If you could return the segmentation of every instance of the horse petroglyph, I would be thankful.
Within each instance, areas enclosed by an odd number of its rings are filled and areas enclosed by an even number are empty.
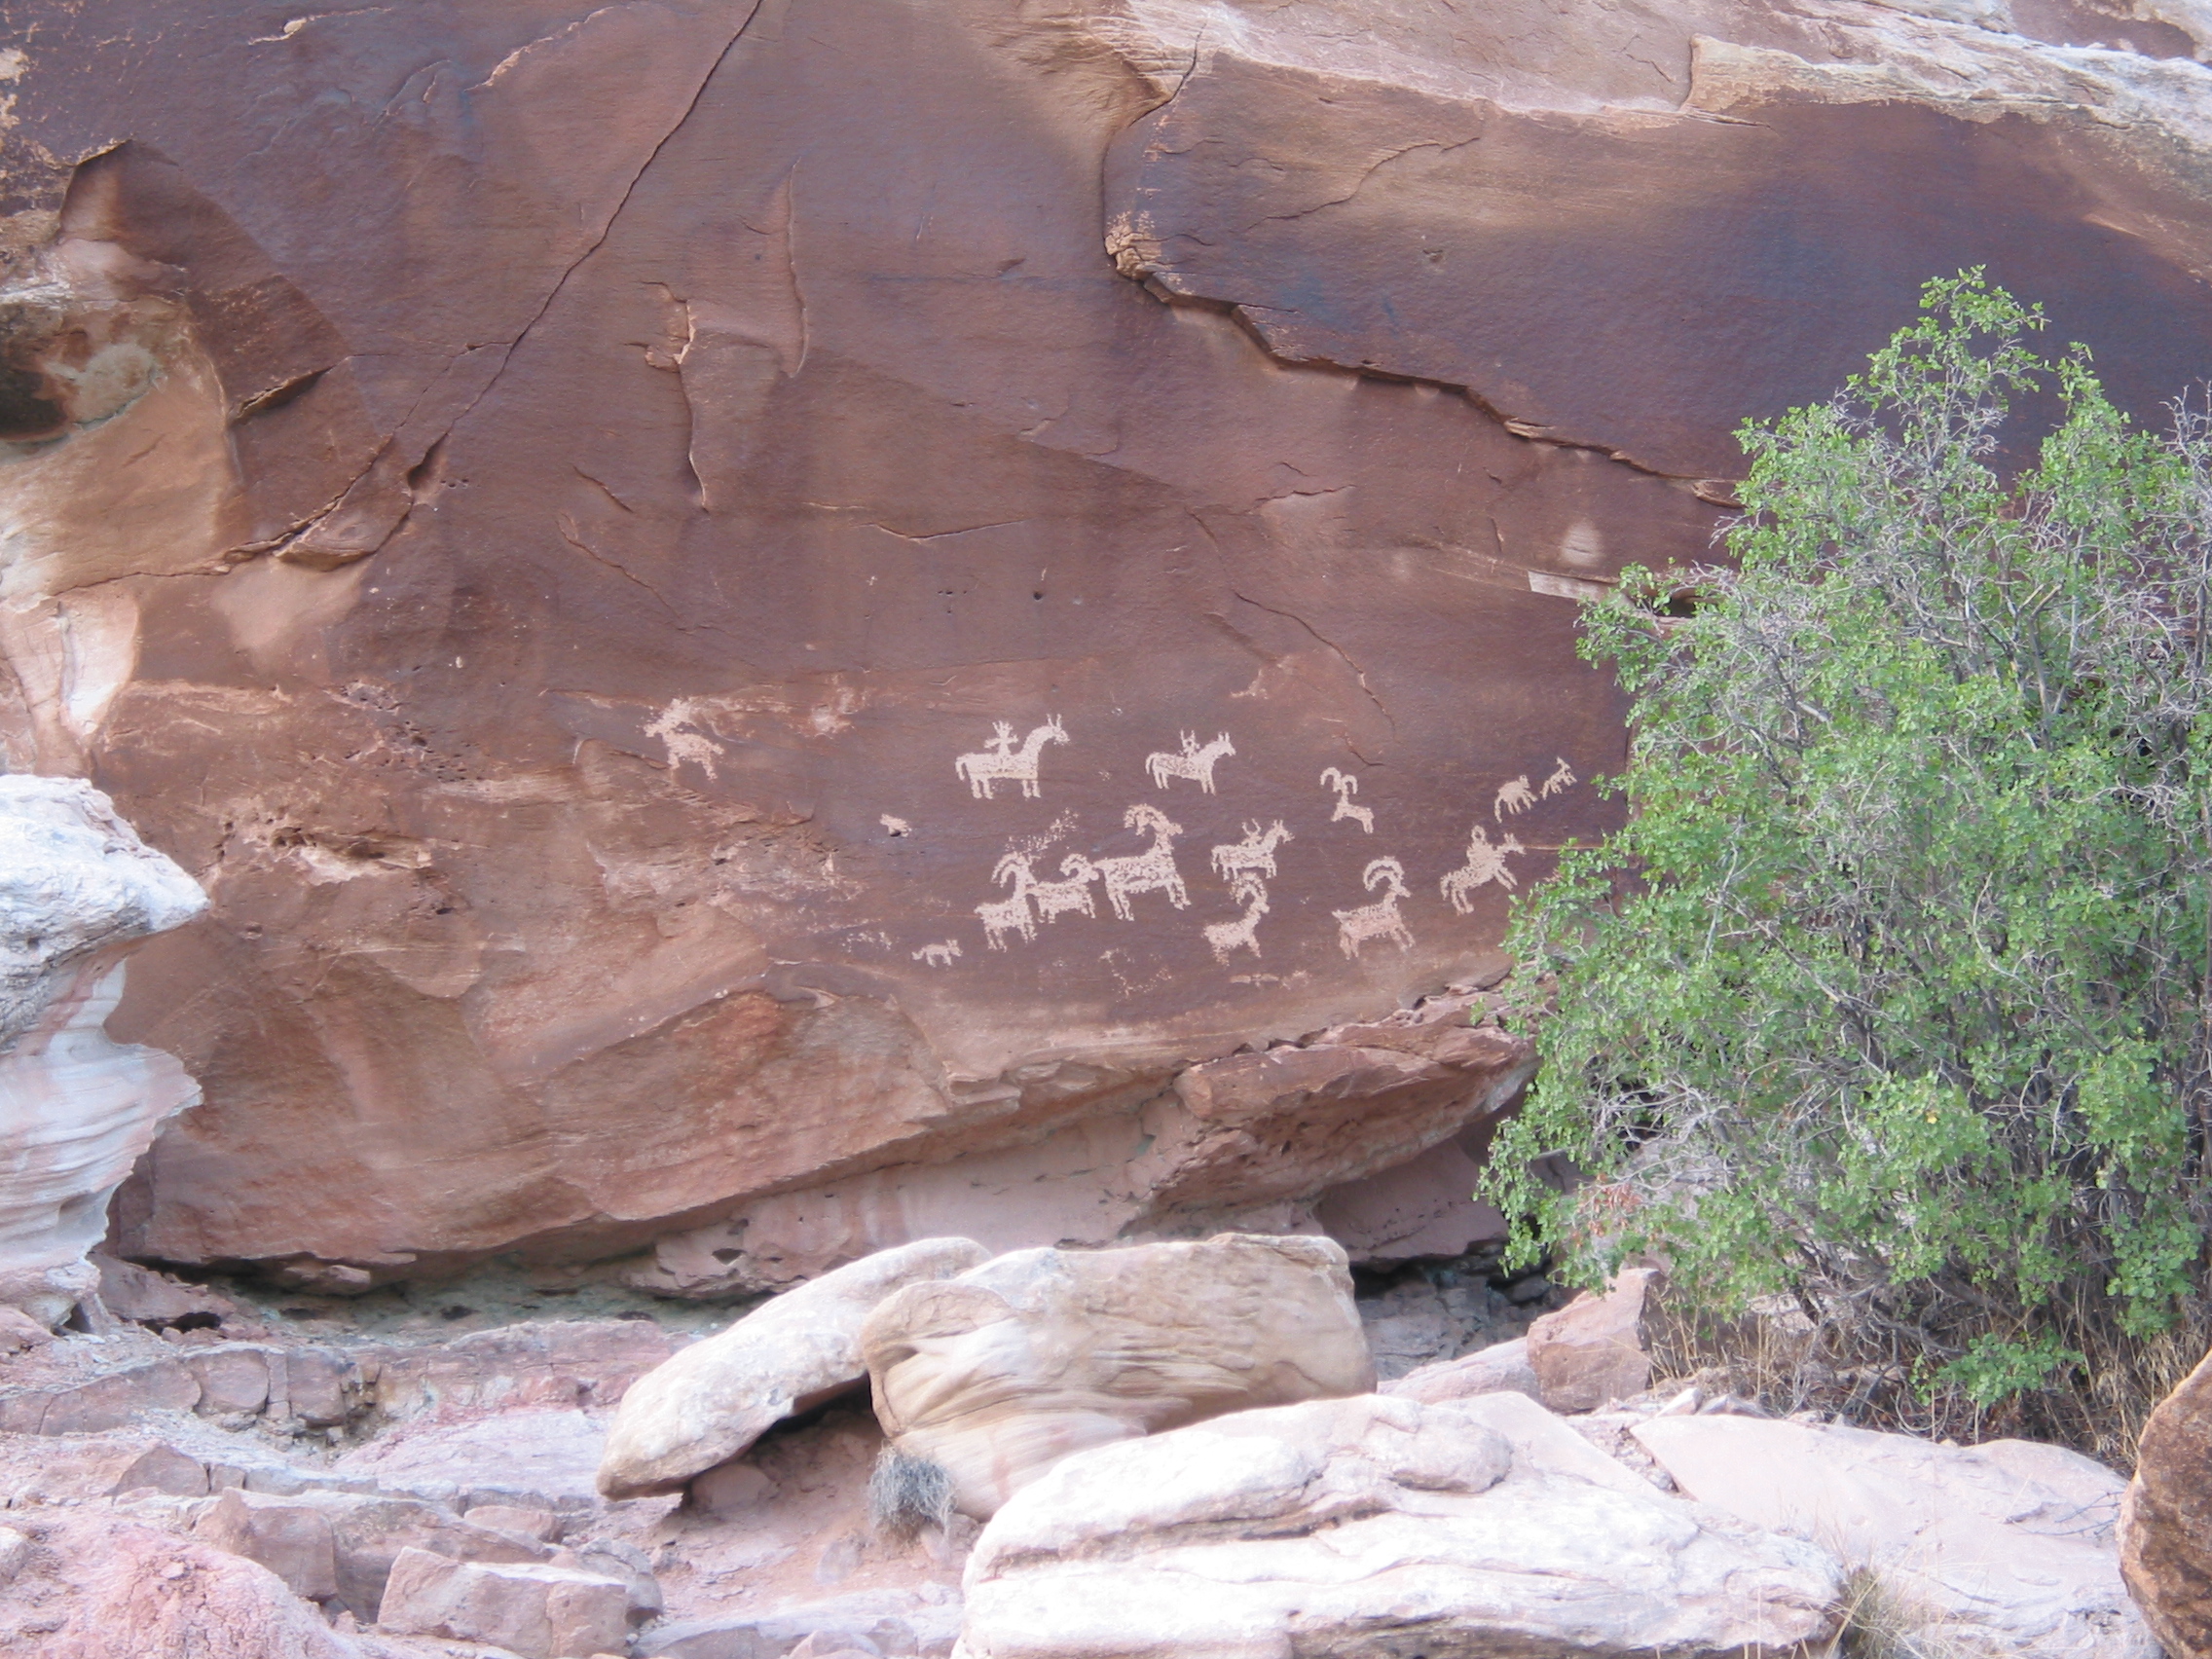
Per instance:
[[[1296,838],[1278,818],[1264,832],[1256,821],[1244,821],[1245,839],[1239,843],[1217,845],[1212,850],[1212,865],[1217,873],[1226,880],[1244,872],[1254,872],[1272,878],[1278,873],[1273,850],[1279,844]]]
[[[1201,748],[1194,732],[1183,732],[1181,736],[1182,753],[1155,752],[1147,756],[1146,765],[1155,787],[1164,789],[1173,778],[1186,778],[1198,782],[1203,793],[1215,793],[1214,769],[1220,758],[1235,756],[1235,752],[1229,734],[1222,732]]]
[[[1563,756],[1558,758],[1555,768],[1545,779],[1539,790],[1539,797],[1546,799],[1570,788],[1578,781],[1568,761]]]
[[[1141,854],[1097,860],[1095,866],[1115,914],[1124,921],[1133,919],[1128,899],[1149,892],[1165,892],[1174,908],[1186,908],[1189,903],[1187,891],[1173,859],[1172,838],[1184,831],[1156,808],[1142,803],[1127,808],[1124,821],[1126,828],[1143,830],[1153,837],[1151,846]]]
[[[1364,832],[1373,833],[1374,816],[1371,809],[1352,804],[1349,797],[1358,792],[1359,782],[1356,776],[1348,775],[1335,767],[1329,767],[1320,774],[1321,785],[1334,791],[1338,798],[1330,822],[1350,819],[1360,823]]]
[[[1510,832],[1496,845],[1491,844],[1486,829],[1478,823],[1472,826],[1464,865],[1441,877],[1440,889],[1458,914],[1467,914],[1472,908],[1470,895],[1475,889],[1493,881],[1510,891],[1517,887],[1517,881],[1505,863],[1507,855],[1522,853],[1527,849]]]
[[[947,967],[963,954],[959,941],[955,939],[948,939],[941,941],[925,944],[911,954],[913,959],[933,968]]]
[[[1501,820],[1506,813],[1518,815],[1535,804],[1537,797],[1530,788],[1527,773],[1500,786],[1493,802],[1493,817]]]
[[[1355,909],[1332,911],[1340,926],[1340,946],[1346,955],[1356,960],[1365,941],[1383,938],[1394,940],[1402,951],[1410,949],[1415,940],[1398,912],[1398,902],[1411,896],[1404,882],[1405,869],[1396,858],[1385,857],[1370,862],[1363,873],[1363,886],[1372,893],[1380,886],[1385,890],[1379,902]]]
[[[1039,770],[1041,751],[1047,743],[1065,744],[1070,740],[1057,716],[1049,716],[1045,723],[1032,729],[1016,746],[1011,721],[994,721],[995,732],[982,751],[960,755],[955,761],[956,775],[969,784],[974,797],[992,799],[996,781],[1013,780],[1019,784],[1022,796],[1034,798],[1040,795]]]
[[[1218,963],[1226,964],[1237,948],[1249,948],[1257,959],[1261,954],[1256,938],[1257,921],[1268,912],[1268,895],[1264,884],[1256,874],[1244,873],[1237,876],[1231,886],[1231,899],[1244,906],[1244,913],[1237,920],[1206,925],[1202,933]]]

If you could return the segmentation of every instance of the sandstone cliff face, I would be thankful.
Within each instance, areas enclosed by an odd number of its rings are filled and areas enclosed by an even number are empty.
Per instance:
[[[144,951],[115,1030],[180,1054],[206,1099],[165,1132],[122,1219],[127,1249],[178,1262],[286,1262],[303,1277],[404,1273],[493,1251],[608,1255],[679,1235],[744,1272],[753,1218],[926,1164],[948,1192],[1109,1175],[1149,1155],[1162,1092],[1187,1068],[1493,972],[1507,895],[1610,818],[1588,781],[1621,756],[1613,693],[1573,652],[1573,601],[1627,564],[1697,556],[1728,497],[1735,422],[1822,394],[1906,315],[1919,280],[1973,262],[2049,310],[2139,410],[2212,369],[2204,148],[2212,129],[2211,15],[2178,0],[1585,4],[921,4],[906,0],[547,0],[327,12],[135,0],[19,8],[5,87],[0,737],[10,768],[88,775],[212,894],[211,918]],[[1295,1180],[1213,1183],[1205,1204],[1297,1201],[1370,1166],[1318,1160]],[[1397,1145],[1413,1158],[1497,1103],[1473,1087]],[[1108,1233],[1191,1182],[1123,1180]],[[1051,1202],[1026,1240],[1083,1235]]]

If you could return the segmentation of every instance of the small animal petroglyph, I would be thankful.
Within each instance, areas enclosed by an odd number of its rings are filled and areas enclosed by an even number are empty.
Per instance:
[[[1404,882],[1404,868],[1396,858],[1385,857],[1370,862],[1363,873],[1363,886],[1371,893],[1381,886],[1386,889],[1379,902],[1355,909],[1332,911],[1340,926],[1340,946],[1346,956],[1356,959],[1364,943],[1375,939],[1394,940],[1403,951],[1411,948],[1415,940],[1398,912],[1398,902],[1411,896]]]
[[[1198,782],[1203,793],[1215,793],[1213,771],[1219,760],[1235,754],[1231,738],[1225,731],[1200,748],[1194,732],[1183,732],[1181,736],[1181,753],[1156,752],[1148,756],[1146,765],[1155,787],[1164,789],[1173,778],[1186,778]]]
[[[926,944],[912,953],[912,959],[934,968],[949,967],[953,961],[963,954],[960,944],[956,939],[948,939],[942,941]]]
[[[1231,879],[1242,872],[1257,872],[1271,879],[1278,873],[1273,850],[1278,845],[1296,838],[1278,818],[1263,832],[1257,821],[1244,821],[1245,839],[1239,843],[1214,846],[1211,857],[1214,869],[1223,879]]]
[[[1036,920],[1030,903],[1031,872],[1028,858],[1018,854],[1010,854],[1000,860],[993,872],[993,884],[1006,885],[1011,881],[1014,891],[1007,900],[986,902],[974,907],[985,930],[987,949],[998,950],[1006,949],[1003,935],[1017,931],[1025,941],[1033,941],[1036,936]]]
[[[1016,746],[1011,721],[994,721],[995,733],[982,751],[960,755],[955,761],[956,775],[969,784],[973,796],[991,800],[996,781],[1013,780],[1019,784],[1022,796],[1034,798],[1040,795],[1039,769],[1041,752],[1046,743],[1064,744],[1070,740],[1057,716],[1050,716],[1045,723],[1034,728]]]
[[[1472,909],[1470,895],[1475,889],[1493,881],[1510,891],[1517,887],[1517,880],[1505,864],[1506,856],[1527,850],[1510,832],[1496,846],[1491,843],[1486,830],[1478,823],[1472,826],[1464,865],[1441,877],[1440,890],[1457,913],[1466,914]]]
[[[1145,830],[1153,836],[1152,845],[1141,854],[1098,860],[1094,866],[1116,915],[1124,921],[1133,919],[1128,900],[1135,896],[1157,891],[1166,893],[1171,904],[1180,910],[1189,904],[1187,890],[1174,862],[1171,839],[1184,831],[1156,808],[1141,803],[1126,809],[1124,826]]]
[[[1269,911],[1268,895],[1264,884],[1257,875],[1246,873],[1237,876],[1231,888],[1231,900],[1245,906],[1244,913],[1237,920],[1206,925],[1203,935],[1218,963],[1226,964],[1237,948],[1249,948],[1257,959],[1261,954],[1256,938],[1257,921]]]
[[[913,832],[911,823],[890,814],[883,814],[879,821],[889,835],[896,838],[909,836]]]
[[[1578,780],[1568,761],[1563,756],[1558,758],[1555,769],[1547,776],[1539,790],[1539,797],[1548,799],[1573,786]]]
[[[1358,822],[1366,833],[1373,833],[1374,816],[1371,809],[1352,804],[1349,797],[1357,793],[1359,786],[1358,778],[1333,767],[1324,770],[1320,776],[1321,785],[1334,791],[1337,796],[1336,806],[1331,816],[1331,822],[1348,819]]]
[[[1500,786],[1493,802],[1493,817],[1500,820],[1507,812],[1517,815],[1526,811],[1535,803],[1537,797],[1530,788],[1527,773]]]

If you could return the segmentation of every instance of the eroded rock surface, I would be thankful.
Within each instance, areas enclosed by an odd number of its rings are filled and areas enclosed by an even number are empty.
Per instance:
[[[1271,1659],[1302,1651],[1369,1659],[1409,1651],[1464,1659],[1499,1652],[1621,1656],[1657,1651],[1716,1658],[1821,1642],[1835,1630],[1842,1571],[1820,1548],[1753,1530],[1661,1494],[1612,1465],[1522,1395],[1502,1394],[1442,1406],[1374,1395],[1253,1412],[1072,1456],[1009,1501],[979,1538],[965,1578],[969,1608],[960,1651],[974,1659]]]
[[[0,774],[0,1300],[55,1326],[97,1287],[98,1275],[86,1259],[107,1230],[107,1203],[166,1120],[199,1099],[199,1088],[170,1055],[142,1045],[114,1043],[103,1027],[124,992],[125,954],[139,940],[189,922],[207,906],[202,890],[175,863],[144,844],[100,793],[80,780]]]
[[[2171,1659],[2194,1659],[2212,1652],[2212,1355],[2208,1355],[2151,1414],[2139,1441],[2136,1472],[2126,1491],[2120,1529],[2120,1562],[2129,1591]]]
[[[1161,1243],[1092,1252],[1041,1249],[1012,1253],[949,1280],[912,1285],[884,1300],[867,1318],[860,1336],[878,1415],[894,1452],[943,1471],[957,1511],[983,1520],[1060,1458],[1080,1450],[1257,1406],[1366,1392],[1375,1378],[1342,1249],[1326,1239],[1230,1235],[1199,1243]]]

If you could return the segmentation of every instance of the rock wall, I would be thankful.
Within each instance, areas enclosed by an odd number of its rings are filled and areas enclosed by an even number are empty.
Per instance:
[[[333,12],[132,0],[31,7],[1,60],[7,284],[0,296],[0,745],[12,769],[89,775],[210,891],[211,918],[146,950],[114,1029],[180,1054],[206,1099],[165,1131],[119,1219],[124,1248],[173,1263],[268,1262],[323,1284],[425,1271],[498,1251],[600,1257],[670,1240],[650,1273],[774,1283],[766,1216],[818,1214],[918,1165],[928,1192],[1012,1192],[1037,1217],[993,1246],[1159,1223],[1151,1177],[1101,1178],[1144,1157],[1178,1076],[1495,973],[1505,904],[1563,842],[1613,821],[1589,781],[1621,758],[1616,696],[1573,652],[1573,605],[1626,564],[1698,556],[1729,500],[1735,423],[1822,394],[1907,315],[1919,281],[1974,263],[2048,309],[2139,411],[2212,369],[2208,17],[2183,1],[1500,3],[1462,13],[1407,0],[540,0]],[[1383,1171],[1316,1156],[1290,1181],[1227,1174],[1192,1206],[1290,1203]],[[1391,1152],[1447,1159],[1496,1100],[1473,1084]],[[831,1258],[914,1235],[896,1215]]]

